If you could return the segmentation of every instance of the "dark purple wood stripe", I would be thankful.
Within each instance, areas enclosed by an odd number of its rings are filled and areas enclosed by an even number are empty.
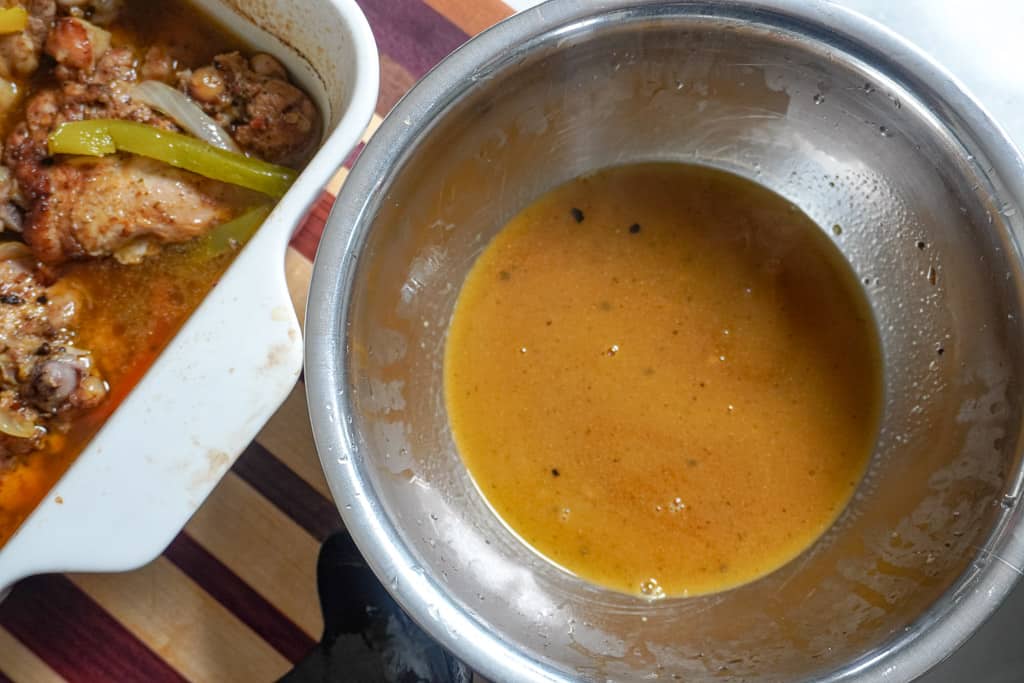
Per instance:
[[[343,166],[348,169],[351,169],[357,159],[365,146],[364,142],[359,142],[348,156],[343,163]]]
[[[186,680],[119,623],[97,603],[62,575],[42,575],[26,579],[16,585],[11,594],[0,606],[0,624],[38,656],[51,668],[70,682],[116,681],[179,682]]]
[[[419,0],[357,0],[369,21],[380,51],[402,66],[417,78],[421,76],[468,39],[468,35],[443,16]]]
[[[334,503],[322,495],[260,444],[253,442],[243,453],[233,467],[233,471],[320,542],[324,541],[330,534],[342,528],[340,516]]]
[[[12,679],[11,679],[5,675],[1,670],[0,673],[0,683],[13,683]],[[2,664],[2,661],[0,661],[0,664]]]
[[[270,645],[293,663],[297,663],[315,646],[315,642],[290,619],[250,587],[233,572],[186,533],[182,531],[164,552],[164,556],[179,568],[215,599],[259,635]]]

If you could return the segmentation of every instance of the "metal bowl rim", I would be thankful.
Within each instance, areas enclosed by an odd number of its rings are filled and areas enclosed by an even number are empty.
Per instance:
[[[357,439],[351,418],[345,337],[353,283],[361,252],[385,189],[412,149],[448,106],[459,99],[482,75],[481,67],[507,57],[509,48],[613,11],[657,7],[676,13],[713,18],[743,18],[768,27],[781,25],[819,43],[822,35],[834,36],[877,60],[870,63],[888,75],[898,71],[930,86],[933,94],[952,109],[968,127],[1014,198],[1024,198],[1024,159],[1009,138],[957,80],[913,44],[864,16],[821,0],[729,0],[725,2],[633,0],[556,0],[519,13],[470,40],[419,81],[388,115],[352,168],[328,221],[315,261],[306,315],[306,365],[307,394],[315,441],[330,487],[348,529],[372,569],[404,609],[439,642],[478,671],[495,680],[561,681],[561,673],[527,655],[454,603],[437,580],[426,575],[382,511],[375,492],[363,473],[363,457],[353,446]],[[972,567],[908,630],[895,636],[881,648],[827,674],[825,681],[913,680],[951,654],[990,616],[1021,577],[1015,567],[1024,564],[1024,533],[1020,526],[1022,512],[1018,506],[991,554],[1000,561]]]

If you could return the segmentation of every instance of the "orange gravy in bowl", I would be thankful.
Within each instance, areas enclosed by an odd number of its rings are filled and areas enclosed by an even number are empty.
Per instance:
[[[735,587],[777,569],[809,547],[835,520],[853,493],[871,455],[878,427],[882,387],[879,343],[870,309],[848,265],[819,228],[790,202],[751,182],[717,170],[678,164],[645,164],[608,169],[567,183],[535,202],[512,219],[480,256],[463,285],[448,334],[445,355],[445,399],[455,443],[472,477],[497,514],[528,544],[561,567],[601,586],[652,598],[703,594]]]

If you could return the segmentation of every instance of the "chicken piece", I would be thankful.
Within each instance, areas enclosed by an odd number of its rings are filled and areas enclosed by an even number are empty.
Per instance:
[[[25,7],[29,15],[29,24],[26,30],[15,34],[0,36],[0,76],[9,79],[26,77],[32,74],[38,67],[42,50],[52,23],[56,15],[56,0],[26,0],[15,4]]]
[[[102,118],[111,118],[135,121],[167,130],[178,130],[173,122],[146,106],[131,99],[130,90],[135,81],[135,58],[131,51],[123,48],[114,48],[106,51],[98,60],[93,69],[82,70],[63,67],[60,84],[54,88],[41,90],[26,103],[24,120],[15,127],[7,138],[3,161],[13,172],[18,181],[29,180],[41,171],[42,162],[48,159],[47,138],[62,122]]]
[[[135,263],[156,249],[159,244],[185,242],[230,219],[232,199],[244,191],[148,159],[135,157],[110,157],[94,161],[56,164],[45,171],[47,183],[45,196],[40,194],[28,214],[23,233],[34,254],[44,262],[55,263],[77,258],[114,255],[124,262]]]
[[[130,120],[169,130],[178,130],[170,119],[131,97],[138,69],[166,77],[169,55],[152,49],[141,66],[130,50],[109,47],[109,34],[81,19],[63,17],[55,23],[45,49],[58,63],[55,72],[60,85],[37,93],[25,106],[25,119],[9,134],[2,159],[13,175],[24,214],[20,231],[38,259],[50,265],[73,259],[112,255],[126,263],[138,262],[164,244],[185,242],[232,218],[230,208],[259,202],[254,193],[138,157],[115,157],[93,160],[49,157],[47,138],[62,122],[103,118]],[[296,163],[306,158],[317,140],[318,114],[307,96],[290,84],[281,63],[264,54],[248,60],[233,52],[215,58],[215,65],[190,74],[188,80],[194,87],[205,73],[210,91],[198,90],[205,102],[230,119],[236,142],[272,162]]]
[[[95,367],[88,351],[74,347],[74,325],[83,305],[77,293],[59,284],[49,288],[44,287],[34,272],[31,259],[20,255],[10,256],[20,245],[5,242],[0,249],[8,248],[0,262],[0,468],[11,464],[13,458],[38,449],[47,433],[65,431],[73,416],[100,404],[107,395],[107,386]]]
[[[242,148],[267,161],[297,167],[309,159],[319,138],[320,126],[318,111],[307,95],[290,83],[284,66],[269,54],[256,54],[248,60],[237,51],[216,56],[212,65],[181,73],[179,87],[188,94],[231,135]]]
[[[47,137],[64,121],[106,118],[132,120],[175,131],[174,123],[148,107],[132,100],[129,94],[135,79],[135,58],[130,52],[116,48],[107,50],[92,68],[68,68],[60,87],[39,92],[26,106],[25,119],[9,136],[3,162],[13,171],[26,209],[21,232],[38,259],[52,265],[72,259],[115,255],[125,262],[137,262],[163,244],[185,242],[230,219],[229,208],[241,199],[254,204],[247,191],[140,157],[112,157],[100,159],[51,159],[47,147]]]
[[[178,64],[168,48],[162,45],[155,45],[148,48],[145,54],[139,73],[141,80],[155,80],[171,85],[175,83],[177,76]]]
[[[4,166],[0,166],[0,232],[7,231],[15,233],[21,233],[23,226],[23,216],[16,203],[19,198],[19,192],[17,184],[10,170]]]
[[[46,40],[45,51],[62,67],[92,72],[100,58],[110,49],[111,37],[109,32],[82,19],[67,17],[62,17],[56,21]]]

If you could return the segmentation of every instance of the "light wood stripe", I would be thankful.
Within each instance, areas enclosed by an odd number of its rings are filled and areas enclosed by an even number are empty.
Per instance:
[[[299,321],[300,327],[304,328],[304,320],[306,304],[312,271],[312,264],[303,254],[293,247],[288,246],[285,257],[285,274],[290,296]]]
[[[488,28],[502,19],[512,14],[513,10],[499,0],[425,0],[428,5],[437,11],[470,36],[474,35]]]
[[[186,528],[190,535],[238,576],[314,639],[319,641],[323,627],[316,587],[316,568],[319,546],[315,539],[236,475],[229,472],[194,516]]]
[[[335,196],[337,196],[349,172],[349,168],[342,167],[332,178],[326,187],[326,191]]]
[[[288,661],[169,561],[162,557],[139,570],[121,574],[75,574],[68,577],[173,668],[191,681],[248,681],[277,679],[292,667]]]
[[[328,499],[331,497],[315,447],[308,414],[304,382],[299,382],[276,414],[271,418],[258,436],[257,441],[312,487]]]
[[[361,139],[364,144],[369,141],[370,137],[374,134],[381,124],[383,120],[382,116],[374,112],[366,129]]]
[[[42,660],[5,629],[0,626],[0,671],[8,678],[17,683],[59,683],[66,680],[55,672]]]

